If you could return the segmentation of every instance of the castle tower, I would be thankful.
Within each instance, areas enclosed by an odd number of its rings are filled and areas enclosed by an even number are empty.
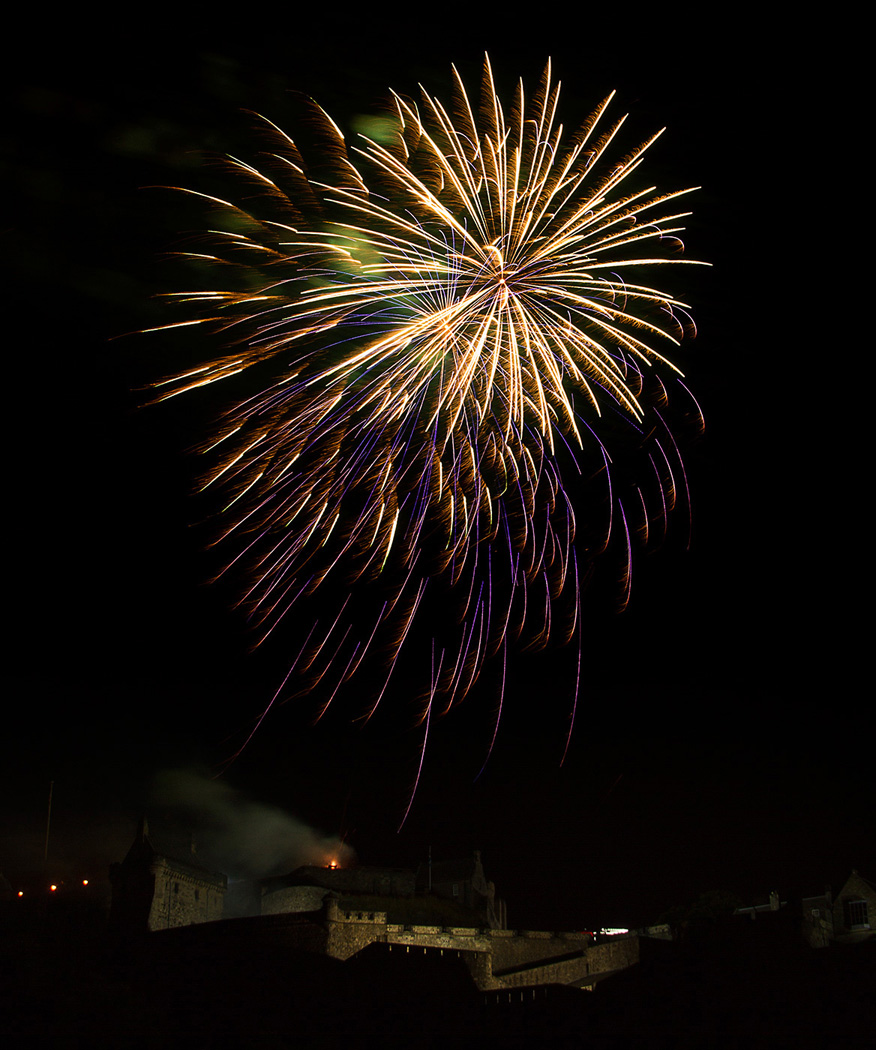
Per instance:
[[[117,934],[124,937],[137,935],[146,932],[222,919],[227,876],[209,870],[199,861],[190,835],[187,850],[179,835],[150,832],[145,815],[140,822],[135,840],[121,864],[111,865],[112,900],[110,918],[111,925]]]

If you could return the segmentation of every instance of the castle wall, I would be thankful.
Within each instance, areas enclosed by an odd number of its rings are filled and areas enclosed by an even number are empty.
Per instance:
[[[359,952],[373,942],[386,940],[386,912],[348,911],[339,908],[336,900],[328,899],[326,903],[327,954],[337,959],[346,960]]]
[[[386,929],[387,940],[394,944],[400,945],[463,951],[489,952],[491,947],[488,933],[477,928],[463,927],[445,927],[414,925],[410,926],[388,925]]]
[[[245,951],[255,943],[285,945],[291,950],[314,952],[345,962],[377,941],[404,953],[455,953],[466,964],[474,983],[481,991],[530,988],[541,985],[572,985],[591,988],[601,977],[639,962],[640,937],[618,937],[595,945],[588,934],[533,931],[506,931],[484,928],[386,923],[386,912],[346,907],[334,893],[323,899],[321,913],[290,910],[289,904],[312,904],[317,887],[290,887],[298,896],[277,902],[283,908],[254,917],[212,922],[222,895],[208,881],[158,861],[153,865],[156,889],[149,929],[166,931],[166,936],[189,938],[179,943],[211,946],[209,950]],[[185,929],[201,922],[211,922],[204,930]]]
[[[290,886],[262,894],[261,903],[261,915],[308,912],[321,910],[327,891],[324,887],[316,886]]]
[[[157,930],[213,921],[222,919],[225,887],[206,877],[202,877],[169,865],[163,858],[159,858],[150,866],[154,881],[154,892],[148,918],[148,930]]]
[[[554,933],[539,931],[506,931],[493,930],[490,937],[492,946],[493,968],[494,973],[546,959],[564,956],[587,947],[592,941],[591,935],[583,933]]]
[[[363,866],[352,868],[330,868],[310,866],[304,866],[291,873],[290,879],[294,884],[320,886],[340,894],[384,896],[389,897],[412,897],[415,891],[415,874],[408,869],[382,868]]]
[[[627,968],[640,961],[642,942],[640,936],[632,935],[630,936],[620,936],[593,946],[587,950],[586,956],[590,966],[589,973],[600,975]]]
[[[601,977],[636,964],[640,959],[640,939],[635,936],[619,938],[614,941],[592,946],[564,958],[555,958],[521,967],[502,973],[493,973],[490,983],[480,987],[489,989],[516,988],[552,984],[573,985],[584,988],[592,988]]]
[[[476,985],[482,990],[523,987],[546,984],[574,984],[585,987],[611,972],[629,967],[640,960],[640,940],[639,936],[619,937],[594,945],[591,935],[583,933],[554,933],[539,931],[507,931],[475,928],[388,924],[384,912],[358,911],[341,907],[336,899],[325,900],[326,953],[344,961],[376,941],[407,951],[453,951],[464,957]]]

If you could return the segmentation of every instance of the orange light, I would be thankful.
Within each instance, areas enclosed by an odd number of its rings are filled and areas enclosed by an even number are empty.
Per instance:
[[[87,886],[89,882],[89,880],[87,879],[83,879],[82,881],[82,885],[85,886]]]
[[[24,896],[23,891],[18,891],[18,897],[22,897]]]
[[[56,884],[52,884],[49,889],[53,892],[57,890],[57,886]]]
[[[334,859],[330,861],[329,868],[333,870],[338,868],[338,864],[337,860]]]

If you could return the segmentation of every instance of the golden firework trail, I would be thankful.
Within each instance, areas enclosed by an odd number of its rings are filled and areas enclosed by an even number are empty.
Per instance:
[[[467,695],[488,657],[513,646],[540,646],[580,634],[579,595],[586,569],[617,532],[625,552],[624,595],[628,592],[633,520],[644,540],[661,531],[685,481],[683,465],[661,409],[680,374],[667,357],[690,325],[685,305],[639,276],[668,263],[681,263],[679,193],[630,185],[656,135],[619,159],[614,152],[624,118],[608,121],[609,96],[572,135],[557,120],[559,90],[548,65],[531,100],[520,83],[507,108],[498,99],[488,58],[478,106],[472,102],[456,70],[450,106],[423,92],[420,105],[394,93],[378,132],[349,146],[333,121],[314,103],[307,131],[311,152],[259,117],[270,146],[255,165],[229,157],[236,185],[249,191],[233,201],[197,193],[215,216],[207,250],[185,253],[228,276],[226,288],[173,294],[220,336],[227,351],[217,359],[157,385],[160,399],[249,372],[253,390],[222,418],[218,433],[204,450],[213,464],[203,486],[221,485],[227,494],[222,541],[234,541],[250,575],[245,598],[262,639],[281,624],[303,640],[289,677],[302,692],[321,683],[328,703],[369,657],[378,657],[386,673],[368,708],[373,712],[418,617],[430,617],[431,655],[422,709],[424,725]],[[646,478],[621,494],[615,485],[612,445],[631,441],[647,465]],[[603,497],[575,543],[581,476],[598,474]],[[316,595],[320,610],[304,628],[299,612]],[[450,591],[456,622],[437,617]],[[341,593],[336,606],[320,598]]]

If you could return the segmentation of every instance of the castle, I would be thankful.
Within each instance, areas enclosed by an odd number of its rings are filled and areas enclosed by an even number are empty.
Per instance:
[[[198,936],[217,943],[270,942],[346,961],[376,943],[386,950],[454,956],[463,960],[477,988],[486,992],[562,984],[590,990],[603,978],[639,961],[646,942],[670,938],[668,926],[621,936],[598,936],[592,933],[507,930],[506,908],[485,876],[479,851],[463,860],[424,865],[419,872],[399,868],[303,866],[285,876],[229,886],[226,877],[203,866],[191,846],[161,842],[143,821],[123,863],[113,866],[111,924],[119,938],[135,938],[148,932],[169,931],[183,927],[200,926]]]
[[[425,865],[417,872],[404,868],[304,866],[282,877],[228,884],[227,876],[204,867],[190,843],[168,842],[150,832],[144,820],[124,861],[112,867],[111,926],[119,940],[135,940],[148,932],[198,940],[205,947],[255,950],[268,944],[346,962],[377,945],[381,951],[447,956],[462,959],[477,989],[499,995],[549,985],[592,990],[598,982],[663,949],[659,942],[673,939],[668,924],[635,931],[561,932],[507,929],[506,908],[485,876],[479,851],[462,860]],[[871,921],[876,914],[876,888],[854,871],[836,897],[805,898],[798,903],[800,933],[812,947],[854,942],[874,936]],[[769,904],[737,909],[736,915],[756,919],[779,911],[788,916],[793,910],[773,893]]]

